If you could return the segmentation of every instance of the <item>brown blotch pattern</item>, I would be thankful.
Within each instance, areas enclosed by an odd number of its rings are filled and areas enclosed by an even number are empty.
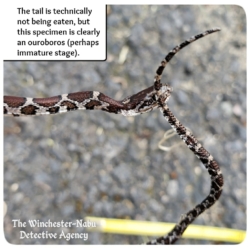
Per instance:
[[[68,111],[77,109],[78,107],[73,103],[69,101],[63,101],[61,104],[61,106],[66,106]]]
[[[54,114],[59,112],[60,108],[57,106],[55,107],[49,108],[48,111],[49,113]]]
[[[25,103],[27,99],[24,97],[7,96],[6,96],[4,96],[4,103],[7,103],[9,107],[13,108],[17,108],[25,104]]]
[[[29,106],[26,106],[22,108],[21,109],[21,114],[30,115],[34,115],[36,114],[36,110],[40,108],[37,107],[32,105],[27,105]]]
[[[92,100],[85,105],[86,109],[94,109],[95,106],[101,106],[102,104],[98,101],[96,100]]]
[[[114,106],[108,106],[104,109],[101,110],[106,111],[112,113],[117,113],[115,114],[120,113],[120,109]]]
[[[119,102],[101,93],[100,93],[98,97],[98,98],[100,101],[109,103],[109,105],[116,106],[118,107],[116,108],[123,108],[123,104],[122,104]]]
[[[33,98],[33,102],[39,104],[40,106],[47,107],[51,107],[55,105],[60,101],[62,97],[59,95],[57,96],[46,98]]]
[[[91,93],[93,92],[89,91],[85,91],[87,92],[79,92],[67,94],[69,95],[67,97],[72,100],[75,101],[79,102],[80,103],[87,99],[91,98],[92,94]]]

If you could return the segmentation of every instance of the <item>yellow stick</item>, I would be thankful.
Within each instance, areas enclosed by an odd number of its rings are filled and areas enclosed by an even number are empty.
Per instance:
[[[122,234],[148,236],[160,236],[165,234],[172,229],[176,225],[173,223],[151,222],[143,221],[137,221],[121,219],[115,219],[95,217],[86,217],[85,220],[86,221],[96,222],[97,227],[89,227],[88,230],[91,231],[98,231],[106,233]],[[245,239],[246,231],[226,228],[211,227],[196,225],[190,225],[184,233],[182,238],[188,238],[205,240],[218,241],[237,243],[241,243]]]

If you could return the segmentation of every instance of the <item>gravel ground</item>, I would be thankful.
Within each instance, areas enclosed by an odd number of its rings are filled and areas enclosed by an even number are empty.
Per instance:
[[[140,244],[145,241],[143,237],[96,233],[89,233],[89,238],[86,242],[75,239],[68,241],[61,239],[20,239],[20,229],[29,232],[31,228],[14,228],[12,222],[13,218],[23,221],[34,219],[42,221],[72,221],[90,216],[166,222],[177,222],[181,215],[193,207],[208,194],[210,185],[209,176],[197,159],[175,135],[163,145],[177,147],[168,152],[158,149],[158,143],[170,127],[157,110],[150,113],[135,117],[125,117],[98,111],[71,112],[67,114],[24,118],[4,117],[4,196],[6,213],[4,220],[4,230],[7,241],[14,244]],[[196,224],[246,230],[246,18],[244,10],[237,6],[112,6],[108,8],[107,27],[107,62],[4,62],[4,95],[45,97],[84,90],[98,90],[115,99],[120,100],[152,85],[154,74],[160,62],[170,49],[191,36],[213,27],[220,27],[222,31],[208,36],[192,44],[177,54],[165,70],[162,81],[171,84],[174,90],[169,102],[169,107],[182,123],[193,131],[195,135],[220,164],[225,180],[224,191],[219,201],[195,221]],[[177,244],[214,244],[215,242],[181,239]],[[60,232],[62,228],[37,228],[32,232]],[[65,232],[82,232],[82,228],[64,228]]]

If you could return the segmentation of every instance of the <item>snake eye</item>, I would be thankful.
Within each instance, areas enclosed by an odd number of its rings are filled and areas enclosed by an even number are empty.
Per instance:
[[[157,99],[157,95],[153,95],[152,98],[153,101],[157,101],[158,97]]]

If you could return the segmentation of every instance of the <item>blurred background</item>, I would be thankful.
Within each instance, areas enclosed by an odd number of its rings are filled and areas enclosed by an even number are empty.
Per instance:
[[[69,241],[61,239],[20,239],[20,230],[38,232],[60,233],[63,228],[14,228],[11,220],[18,219],[26,222],[31,219],[43,221],[73,221],[90,216],[150,221],[178,222],[181,216],[203,200],[209,192],[210,180],[208,173],[198,160],[176,135],[162,144],[167,147],[178,146],[167,152],[160,150],[158,144],[165,132],[171,128],[159,111],[155,111],[135,117],[125,117],[98,111],[79,111],[58,115],[18,118],[4,117],[4,197],[5,207],[4,230],[7,241],[14,244],[140,244],[152,238],[94,232],[89,233],[88,241],[73,239]],[[169,101],[169,108],[183,124],[192,130],[194,134],[219,163],[225,179],[225,186],[220,200],[210,209],[196,219],[195,224],[246,230],[246,14],[240,6],[173,6],[113,5],[107,7],[107,61],[92,62],[4,62],[4,94],[31,97],[47,97],[65,93],[89,90],[97,90],[115,99],[120,100],[152,85],[155,72],[161,61],[172,48],[192,36],[214,27],[220,27],[221,31],[196,41],[178,53],[166,67],[162,80],[172,86],[174,90]],[[187,239],[180,239],[176,244],[228,244],[223,242],[216,242]],[[86,232],[85,229],[73,227],[63,229],[65,233]]]

